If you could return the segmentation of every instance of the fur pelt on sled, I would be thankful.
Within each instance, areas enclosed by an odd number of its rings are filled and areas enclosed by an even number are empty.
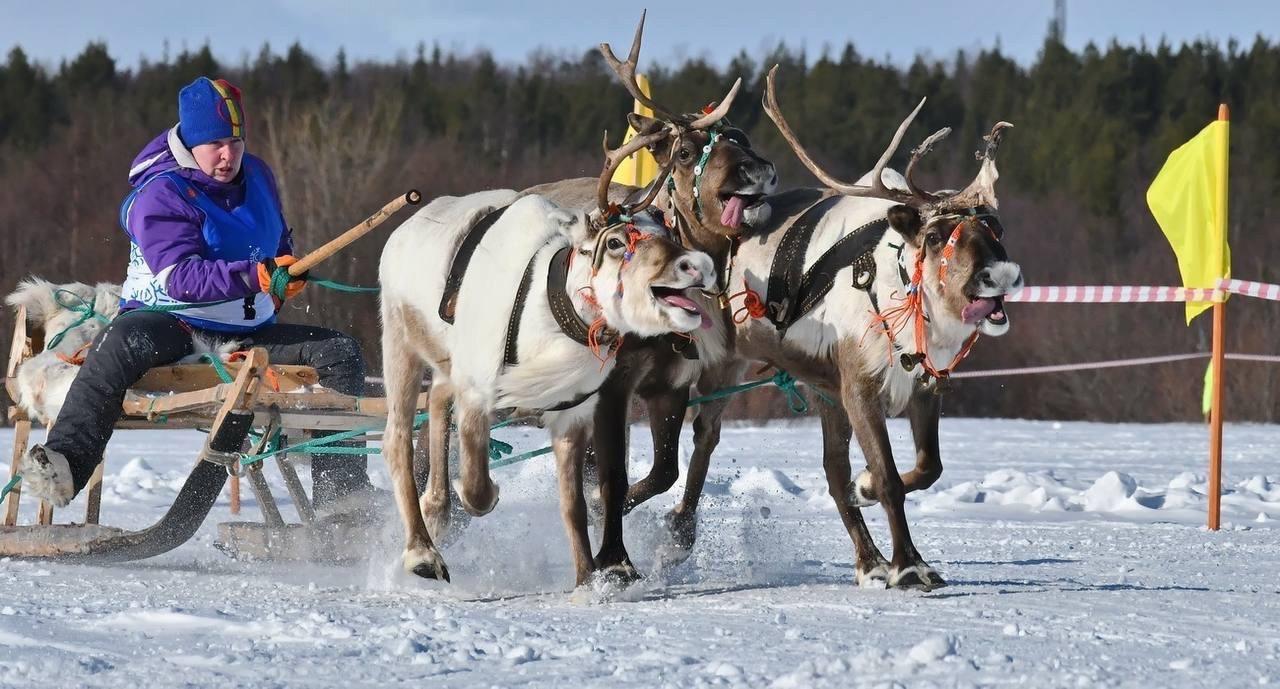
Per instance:
[[[36,277],[31,277],[20,282],[17,289],[5,297],[5,302],[15,309],[25,306],[28,328],[39,328],[44,334],[46,348],[21,364],[16,370],[17,404],[33,421],[49,425],[56,419],[80,367],[61,358],[71,358],[95,338],[119,312],[120,286],[112,283],[99,283],[93,286],[78,282],[58,284]],[[223,357],[239,348],[236,342],[215,342],[196,336],[193,340],[193,354],[177,363],[194,363],[204,354],[215,353]],[[78,324],[83,315],[84,305],[92,305],[93,311],[103,318],[89,318]],[[65,332],[61,340],[53,349],[47,348],[47,342],[60,332]]]

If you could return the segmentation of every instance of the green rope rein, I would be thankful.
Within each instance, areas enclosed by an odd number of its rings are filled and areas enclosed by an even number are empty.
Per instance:
[[[22,474],[15,474],[0,491],[0,502],[3,502],[8,495],[12,492],[17,485],[22,479]]]
[[[365,447],[331,447],[333,443],[340,442],[381,430],[384,425],[376,425],[316,438],[286,447],[273,446],[268,451],[258,454],[241,453],[241,466],[247,466],[281,454],[291,453],[308,454],[365,455],[381,454],[381,449]],[[775,385],[787,395],[789,409],[796,414],[806,414],[809,409],[808,401],[797,388],[798,381],[785,371],[780,371],[774,376],[716,391],[710,394],[689,400],[687,406],[691,407],[727,397],[769,384]],[[513,455],[514,447],[509,443],[490,437],[488,453],[491,468],[503,467],[550,453],[554,449],[549,446]],[[429,418],[429,414],[424,412],[415,415],[412,428],[417,431]],[[512,418],[493,424],[489,430],[495,430],[515,423],[516,419]],[[813,389],[822,399],[833,406],[834,402],[820,391]]]
[[[381,290],[377,287],[366,287],[350,285],[343,283],[314,276],[305,277],[307,283],[341,292],[352,293],[375,293]],[[288,272],[287,267],[277,267],[272,273],[268,292],[272,295],[281,300],[285,299],[286,289],[291,280],[295,279]]]
[[[98,320],[104,324],[110,323],[110,319],[95,311],[93,301],[87,301],[79,295],[68,290],[59,288],[55,292],[54,297],[57,304],[61,307],[71,312],[81,314],[77,320],[52,337],[48,342],[46,349],[52,350],[60,344],[68,332],[92,319]],[[68,303],[63,300],[62,295],[68,295],[74,299],[76,303]]]

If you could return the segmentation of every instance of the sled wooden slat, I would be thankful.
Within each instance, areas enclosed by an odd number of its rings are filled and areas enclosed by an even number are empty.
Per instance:
[[[163,392],[182,393],[205,390],[223,383],[215,368],[206,364],[183,364],[152,368],[136,383],[132,386],[132,390],[151,392]],[[272,365],[269,369],[273,372],[272,379],[279,387],[279,392],[292,392],[319,384],[319,377],[314,368],[308,366],[286,365]],[[225,367],[233,377],[240,370],[241,361],[223,363]]]
[[[203,409],[212,412],[225,400],[233,384],[221,383],[208,389],[162,396],[151,396],[140,394],[132,390],[127,393],[123,405],[124,414],[128,416],[141,417],[153,420],[161,416]]]
[[[16,474],[20,472],[21,461],[27,447],[31,426],[31,422],[24,417],[18,412],[19,417],[15,421],[14,446],[11,460],[10,479]],[[19,501],[21,493],[21,482],[13,487],[6,500],[4,526],[16,526],[19,507]]]
[[[105,456],[99,463],[91,477],[88,486],[87,502],[85,520],[86,524],[99,524],[103,480],[105,464]]]
[[[6,374],[7,379],[13,378],[19,363],[31,357],[34,350],[34,344],[27,327],[27,311],[25,306],[18,306],[15,316],[15,330],[11,345],[7,363]],[[11,396],[16,399],[15,390],[10,389]]]

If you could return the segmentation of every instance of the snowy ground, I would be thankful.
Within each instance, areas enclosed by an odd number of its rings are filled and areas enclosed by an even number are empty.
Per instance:
[[[453,584],[425,582],[399,574],[395,532],[371,540],[371,561],[346,567],[235,562],[211,547],[215,523],[229,518],[224,500],[195,540],[174,552],[145,562],[103,567],[0,560],[0,687],[301,686],[641,686],[645,687],[1028,686],[1236,687],[1280,682],[1280,521],[1280,426],[1229,426],[1226,435],[1224,530],[1204,531],[1206,431],[1199,425],[1152,426],[944,419],[942,445],[947,468],[940,483],[908,504],[916,545],[952,585],[928,594],[860,589],[853,584],[852,550],[824,487],[814,423],[727,429],[709,481],[696,552],[685,565],[609,599],[596,592],[574,592],[547,458],[497,470],[503,500],[495,514],[471,522],[462,541],[445,549]],[[118,526],[143,527],[170,503],[201,438],[181,431],[119,433],[110,450],[103,521]],[[674,502],[675,490],[628,517],[629,548],[641,569],[651,569],[660,515]],[[502,436],[521,450],[545,444],[542,432],[511,429]],[[647,469],[648,433],[635,430],[632,475]],[[907,424],[890,425],[898,458],[910,458]],[[883,514],[867,510],[877,540],[889,551]],[[13,434],[0,430],[0,457],[8,458]],[[386,474],[375,462],[375,481],[386,486]],[[82,514],[76,504],[60,516]]]

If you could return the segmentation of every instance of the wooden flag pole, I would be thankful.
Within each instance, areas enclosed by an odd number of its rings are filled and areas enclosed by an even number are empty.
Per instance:
[[[1224,378],[1225,294],[1218,294],[1213,309],[1212,356],[1212,396],[1210,420],[1210,448],[1208,526],[1210,530],[1219,530],[1221,525],[1221,484],[1223,416],[1222,403]],[[1215,192],[1218,197],[1219,208],[1223,208],[1222,223],[1226,225],[1227,169],[1227,147],[1223,146],[1221,152],[1223,159],[1221,163],[1222,174]],[[1227,104],[1220,104],[1217,120],[1229,121],[1229,112]],[[1226,238],[1226,227],[1222,227],[1222,237]]]

